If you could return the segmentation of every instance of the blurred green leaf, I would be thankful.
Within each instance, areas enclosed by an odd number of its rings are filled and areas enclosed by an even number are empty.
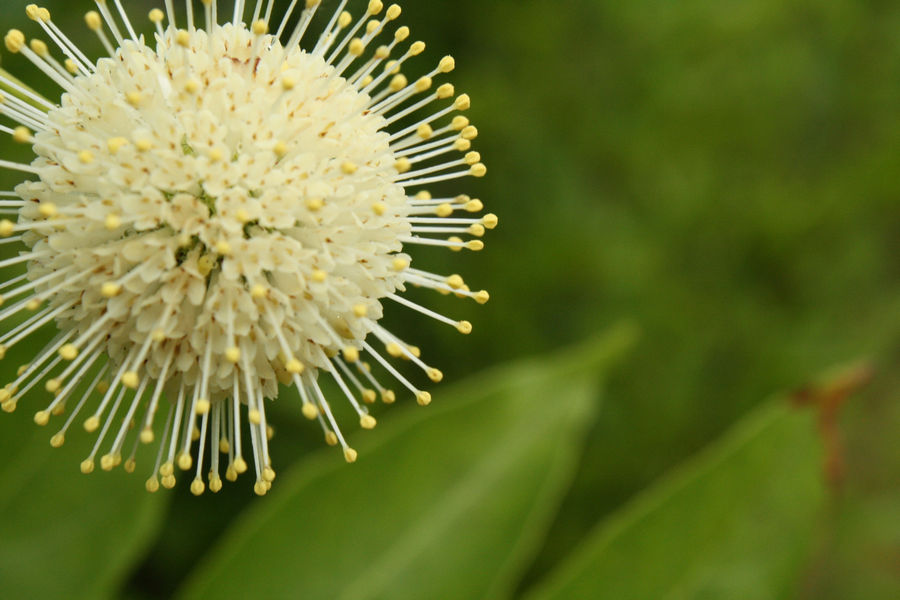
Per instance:
[[[438,399],[438,406],[389,421],[384,428],[360,441],[360,462],[352,467],[337,463],[332,453],[313,464],[307,464],[277,481],[272,497],[262,502],[232,530],[204,566],[194,574],[181,597],[356,598],[500,597],[509,593],[534,551],[572,474],[596,401],[596,380],[605,365],[633,337],[630,329],[619,330],[606,339],[553,359],[537,360],[485,374]]]
[[[148,547],[163,519],[165,496],[148,494],[144,488],[143,479],[125,474],[121,469],[112,473],[100,472],[87,476],[80,473],[79,462],[89,453],[93,437],[73,428],[65,447],[53,451],[48,442],[52,431],[36,429],[24,405],[13,415],[0,414],[0,435],[4,441],[4,461],[0,466],[0,478],[4,483],[0,493],[0,588],[5,598],[109,598]]]
[[[579,550],[528,597],[532,600],[587,598],[594,600],[610,599],[768,599],[786,597],[798,585],[826,493],[821,478],[821,451],[811,413],[792,409],[784,399],[760,407],[699,457],[664,482],[653,487],[602,524]]]

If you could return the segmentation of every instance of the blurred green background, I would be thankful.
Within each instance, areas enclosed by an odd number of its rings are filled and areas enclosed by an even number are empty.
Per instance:
[[[249,480],[195,499],[184,476],[174,492],[144,493],[142,474],[77,473],[89,436],[74,431],[64,449],[50,451],[47,432],[30,422],[42,399],[0,418],[0,522],[0,589],[5,597],[161,598],[166,597],[412,598],[741,598],[890,599],[900,597],[900,409],[900,4],[887,0],[616,1],[430,0],[404,3],[403,22],[429,44],[421,71],[448,51],[458,59],[453,82],[473,97],[472,117],[490,176],[464,186],[502,220],[483,253],[418,252],[416,262],[439,272],[461,272],[474,288],[488,287],[493,299],[485,307],[413,291],[439,311],[473,321],[476,332],[465,338],[395,310],[385,319],[447,374],[428,410],[402,403],[380,412],[377,432],[351,435],[361,452],[360,463],[347,468],[289,401],[273,403],[274,455],[279,477],[267,498],[254,498]],[[90,1],[51,0],[54,21],[95,56],[99,45],[81,21]],[[859,361],[872,373],[872,382],[854,388],[837,411],[828,411],[856,372],[830,369]],[[4,53],[3,67],[49,95],[53,92],[21,58]],[[37,35],[18,0],[2,3],[0,23]],[[124,0],[134,20],[142,23],[155,2]],[[3,158],[27,156],[26,149],[2,142]],[[7,381],[23,357],[8,357],[1,367]],[[4,172],[3,190],[18,181]]]

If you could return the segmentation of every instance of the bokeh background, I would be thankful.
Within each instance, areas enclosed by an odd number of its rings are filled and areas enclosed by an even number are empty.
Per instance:
[[[428,410],[404,402],[379,412],[379,431],[350,435],[373,455],[348,468],[288,401],[272,403],[277,482],[267,498],[256,498],[247,480],[195,499],[184,476],[175,491],[143,492],[144,472],[78,474],[88,436],[74,431],[65,447],[53,451],[31,419],[42,398],[0,418],[0,589],[6,597],[164,598],[183,597],[400,598],[733,598],[886,599],[900,597],[900,146],[900,4],[886,0],[633,0],[430,0],[404,2],[403,22],[429,44],[421,70],[448,52],[458,58],[453,83],[473,97],[472,117],[490,176],[453,189],[481,197],[502,222],[481,253],[421,252],[415,259],[439,272],[458,272],[493,295],[486,307],[416,292],[440,311],[473,321],[476,332],[465,338],[396,310],[386,319],[447,375]],[[100,46],[81,21],[90,1],[47,0],[56,22],[94,56]],[[2,66],[51,97],[55,92],[22,58],[4,53]],[[0,24],[36,36],[40,30],[24,16],[24,0],[0,6]],[[0,365],[6,382],[28,355],[19,348]],[[160,2],[124,0],[136,23]],[[25,159],[28,150],[4,140],[2,157]],[[2,190],[18,181],[4,172]]]

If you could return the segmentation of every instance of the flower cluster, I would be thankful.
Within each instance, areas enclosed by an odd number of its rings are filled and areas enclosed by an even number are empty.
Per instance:
[[[401,295],[410,284],[486,303],[488,292],[470,290],[459,275],[445,276],[414,268],[407,249],[418,244],[480,251],[484,233],[498,224],[495,215],[477,216],[483,204],[466,196],[431,198],[426,185],[486,173],[479,154],[470,149],[477,131],[462,114],[471,102],[450,84],[434,82],[455,68],[451,56],[417,79],[409,80],[402,70],[424,51],[424,42],[410,42],[410,28],[395,26],[401,7],[372,0],[358,19],[350,15],[343,0],[326,16],[320,0],[292,1],[279,24],[272,20],[273,0],[257,0],[248,26],[249,7],[239,0],[224,15],[215,0],[204,0],[202,18],[189,0],[179,15],[170,2],[150,12],[154,44],[138,33],[120,1],[102,1],[84,19],[109,54],[93,61],[56,25],[47,9],[29,4],[26,15],[42,29],[49,43],[11,29],[4,39],[7,51],[22,55],[63,90],[59,103],[52,102],[0,71],[0,113],[10,122],[0,128],[37,155],[29,165],[3,160],[0,167],[30,174],[31,179],[0,195],[0,243],[26,247],[0,265],[15,273],[2,283],[0,354],[55,323],[58,331],[0,392],[3,410],[10,411],[39,384],[53,396],[33,417],[40,426],[59,416],[62,423],[50,443],[59,447],[76,418],[98,437],[81,471],[123,466],[133,471],[139,444],[158,444],[148,490],[174,486],[176,470],[194,471],[191,489],[197,495],[253,469],[256,493],[265,494],[275,476],[267,442],[271,433],[265,406],[285,384],[295,390],[303,415],[320,423],[329,444],[341,446],[347,462],[356,460],[323,393],[322,376],[332,380],[368,430],[376,424],[365,405],[397,398],[384,376],[396,381],[424,406],[431,395],[404,376],[391,359],[407,360],[437,383],[442,373],[422,360],[419,350],[378,324],[387,300],[469,333],[472,325],[437,313]],[[305,34],[314,29],[322,32],[309,44]]]

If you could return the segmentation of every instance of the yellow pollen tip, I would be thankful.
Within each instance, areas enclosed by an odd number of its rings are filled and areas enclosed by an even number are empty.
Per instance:
[[[308,198],[306,201],[306,205],[309,210],[314,212],[319,210],[323,208],[324,204],[324,200],[320,198]]]
[[[426,46],[425,42],[420,41],[416,41],[410,46],[409,53],[412,57],[420,54],[425,50]]]
[[[461,94],[456,100],[454,105],[456,109],[461,111],[468,110],[471,106],[471,100],[468,94]]]
[[[336,435],[333,431],[327,431],[325,434],[325,440],[326,444],[330,446],[334,446],[338,444],[338,439]]]
[[[474,298],[479,304],[486,304],[490,298],[490,294],[486,290],[482,290],[475,293]]]
[[[443,377],[443,373],[439,369],[433,368],[429,368],[427,372],[429,379],[436,383],[442,381]]]
[[[111,471],[114,467],[116,462],[115,457],[109,454],[101,456],[100,465],[102,470],[107,471]]]
[[[267,482],[270,483],[274,481],[276,477],[276,473],[272,468],[267,466],[262,471],[262,479]]]
[[[142,95],[138,91],[128,92],[125,96],[126,100],[131,106],[136,107],[140,105],[142,99]]]
[[[51,437],[50,441],[50,445],[54,448],[59,448],[64,444],[65,440],[65,436],[61,433],[57,433]]]
[[[31,299],[26,305],[26,309],[30,311],[35,311],[41,306],[42,302],[38,299]]]
[[[395,20],[401,15],[402,11],[401,7],[396,4],[392,4],[388,9],[386,16],[386,20]]]
[[[472,235],[476,237],[480,237],[484,236],[485,232],[485,227],[480,224],[473,224],[468,228],[468,232]]]
[[[472,200],[466,203],[464,207],[466,211],[472,213],[479,212],[483,210],[483,204],[480,200]]]
[[[483,216],[482,222],[485,228],[492,230],[496,228],[499,222],[497,215],[491,213]]]
[[[240,360],[241,354],[239,348],[233,346],[226,349],[225,354],[226,359],[232,364],[236,364]]]
[[[417,402],[420,406],[427,406],[432,402],[432,397],[430,393],[426,391],[421,391],[416,394],[416,398]]]
[[[112,298],[120,294],[122,290],[122,286],[114,282],[107,282],[102,285],[101,289],[101,293],[104,297],[108,298]]]
[[[193,461],[191,455],[186,453],[181,453],[177,458],[177,464],[179,468],[183,471],[189,470],[191,468]]]
[[[288,91],[293,90],[296,85],[296,80],[290,76],[286,75],[282,77],[281,83],[283,90]]]
[[[433,82],[432,77],[424,76],[417,81],[415,85],[415,90],[420,93],[424,92],[431,88]]]
[[[269,488],[264,481],[257,481],[254,485],[254,492],[259,496],[263,496],[267,493]]]
[[[133,371],[130,371],[123,374],[121,380],[122,384],[126,387],[130,389],[134,389],[138,386],[140,379],[138,373]]]
[[[370,0],[368,7],[368,11],[367,11],[369,15],[376,15],[380,13],[383,9],[383,2],[380,0]]]
[[[222,161],[224,158],[224,153],[218,148],[213,148],[208,155],[210,161],[214,163]],[[243,224],[249,220],[249,216],[245,221],[240,218],[240,214],[247,214],[245,210],[239,208],[238,214],[238,218]]]
[[[82,164],[91,164],[94,160],[94,156],[92,152],[88,150],[84,150],[79,152],[78,156],[79,160]]]
[[[155,8],[149,12],[149,20],[154,23],[161,23],[165,17],[164,13],[161,9]]]
[[[323,270],[317,269],[312,272],[312,280],[318,283],[322,283],[326,281],[328,276],[327,272]]]
[[[456,151],[463,152],[467,151],[471,149],[472,145],[470,141],[462,138],[460,138],[454,141],[454,148]]]
[[[89,433],[95,432],[99,425],[100,421],[98,416],[94,415],[86,420],[83,425],[84,429]]]
[[[49,379],[45,384],[45,390],[51,393],[55,393],[61,386],[61,381],[57,379]]]
[[[365,50],[365,44],[362,39],[358,38],[354,38],[350,43],[348,49],[349,54],[353,56],[358,56],[362,55]]]
[[[195,478],[192,482],[190,488],[191,493],[196,496],[202,495],[205,490],[205,486],[203,481],[199,478]]]
[[[32,39],[29,45],[34,53],[41,57],[46,57],[50,54],[46,43],[41,40],[37,39]]]
[[[256,409],[252,409],[248,411],[248,420],[251,424],[255,425],[259,425],[261,422],[261,413]]]
[[[399,28],[395,33],[394,39],[398,42],[403,42],[408,38],[410,34],[410,30],[408,26],[404,26]]]
[[[154,476],[146,480],[145,484],[145,488],[147,492],[152,493],[156,493],[159,489],[159,483],[158,478]]]
[[[153,141],[146,139],[141,139],[136,141],[135,145],[138,150],[142,152],[147,152],[153,148]]]
[[[190,35],[186,30],[181,30],[176,33],[175,39],[176,43],[181,46],[187,48],[190,43]]]
[[[32,133],[27,127],[19,126],[14,129],[12,137],[15,142],[24,144],[29,142],[32,138]]]
[[[457,325],[457,329],[461,334],[467,335],[471,333],[473,329],[472,324],[468,321],[460,321]]]
[[[78,68],[75,62],[71,59],[66,58],[64,62],[64,67],[69,73],[74,75],[78,73]]]
[[[4,40],[7,49],[12,53],[18,53],[25,44],[26,40],[24,34],[20,31],[12,28],[6,35]]]
[[[302,373],[305,368],[301,361],[295,358],[291,358],[293,359],[289,359],[285,365],[285,370],[289,373],[293,375],[298,375]]]
[[[205,399],[198,399],[195,409],[195,413],[198,415],[203,415],[208,413],[210,409],[210,404],[209,400]]]
[[[401,258],[395,258],[392,262],[392,266],[395,271],[403,271],[409,267],[409,261],[405,259]]]
[[[376,419],[370,415],[366,414],[368,415],[363,415],[360,419],[360,424],[363,429],[369,430],[374,429],[377,424]]]
[[[255,284],[251,289],[251,297],[255,299],[261,299],[267,296],[268,292],[266,287],[260,284]]]
[[[347,362],[354,363],[358,361],[360,356],[359,351],[356,347],[352,346],[346,346],[343,350],[343,354],[344,358]]]
[[[471,141],[478,137],[478,129],[474,126],[469,125],[462,129],[460,135],[462,139]]]
[[[392,343],[387,344],[385,348],[389,355],[395,358],[398,358],[404,356],[404,354],[401,346],[395,342],[390,342]]]
[[[50,416],[50,413],[46,411],[40,411],[35,413],[34,418],[34,422],[39,426],[44,426],[48,424]]]
[[[223,485],[221,478],[217,474],[211,473],[209,477],[209,488],[211,492],[216,493],[222,489]]]
[[[352,15],[348,11],[344,11],[339,15],[338,22],[338,26],[343,29],[349,26],[352,22]]]
[[[242,474],[247,471],[248,467],[246,461],[241,457],[235,458],[234,465],[233,465],[235,470],[238,474]]]
[[[149,444],[154,441],[155,435],[152,429],[146,426],[140,433],[140,442],[144,444]]]
[[[460,131],[466,128],[470,124],[470,120],[466,117],[461,115],[457,115],[459,116],[454,117],[451,123],[452,129],[456,131]]]
[[[384,390],[381,394],[381,399],[384,404],[393,404],[396,400],[396,395],[394,391],[390,390]]]
[[[370,404],[374,403],[377,398],[377,395],[375,391],[371,389],[366,389],[362,391],[362,398],[365,403]]]
[[[57,216],[58,210],[55,204],[51,202],[45,202],[40,205],[39,211],[42,217],[51,218]]]
[[[452,205],[448,203],[439,204],[434,213],[441,217],[447,217],[451,215],[454,211]]]
[[[383,216],[387,211],[387,205],[380,201],[373,203],[372,208],[373,212],[378,216]]]
[[[92,473],[95,467],[94,461],[90,459],[85,459],[80,465],[80,469],[83,474],[88,474]]]
[[[288,148],[286,144],[282,141],[278,141],[273,147],[273,152],[278,158],[282,158],[288,153]]]
[[[343,173],[347,175],[351,175],[357,172],[358,167],[354,162],[346,161],[341,165],[341,169]]]
[[[472,251],[479,251],[483,250],[485,246],[483,241],[479,240],[473,240],[466,243],[466,248]]]
[[[309,420],[314,420],[319,415],[318,410],[315,405],[309,402],[303,404],[302,408],[302,412],[303,416]]]
[[[358,304],[353,307],[353,314],[358,318],[363,318],[367,316],[368,312],[368,307],[364,304]]]
[[[164,330],[160,329],[157,329],[152,332],[151,336],[153,341],[159,343],[163,342],[166,338],[166,334]]]
[[[439,62],[439,71],[443,73],[449,73],[455,69],[455,59],[451,56],[446,56]]]
[[[107,145],[109,152],[114,155],[123,147],[128,143],[128,139],[121,137],[116,137],[108,140]]]
[[[268,32],[269,28],[267,23],[263,20],[259,20],[253,23],[252,30],[255,35],[264,35]]]
[[[76,346],[72,344],[66,344],[60,348],[59,353],[62,358],[66,360],[72,360],[78,356],[78,350]]]
[[[228,256],[232,254],[232,248],[230,244],[226,241],[222,240],[217,243],[215,248],[217,253],[224,256]]]
[[[102,20],[99,14],[95,11],[89,11],[84,15],[84,19],[87,27],[93,31],[99,31],[102,27]]]
[[[40,19],[40,8],[35,4],[30,4],[26,6],[26,14],[29,19],[36,21]]]
[[[402,174],[408,172],[411,168],[412,165],[409,159],[404,157],[399,159],[395,163],[395,168],[398,173]]]
[[[487,167],[482,163],[477,163],[472,165],[470,169],[470,173],[472,176],[480,178],[485,176],[487,172]]]
[[[195,79],[190,79],[185,83],[184,87],[184,91],[189,94],[196,94],[200,89],[201,85],[199,81]]]
[[[347,463],[353,463],[357,461],[358,455],[357,451],[349,447],[344,449],[344,457]]]
[[[464,280],[460,275],[454,274],[447,278],[446,282],[452,289],[457,289],[461,288],[464,284]]]

